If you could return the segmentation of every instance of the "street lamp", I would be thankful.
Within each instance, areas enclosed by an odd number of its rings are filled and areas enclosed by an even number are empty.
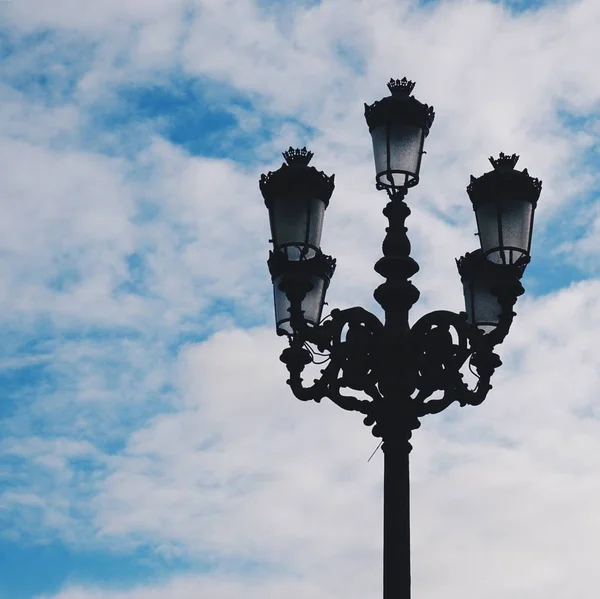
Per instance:
[[[493,350],[507,336],[515,314],[512,309],[523,290],[520,280],[530,259],[533,218],[542,182],[515,168],[519,156],[500,154],[499,159],[489,158],[494,169],[478,178],[472,177],[467,190],[474,207],[481,247],[456,261],[465,294],[465,312],[436,311],[425,315],[410,327],[408,313],[419,297],[419,292],[409,279],[420,269],[410,255],[410,244],[404,222],[411,212],[404,199],[409,188],[418,184],[424,142],[434,120],[434,110],[411,96],[415,84],[405,79],[389,81],[391,95],[365,108],[365,117],[372,137],[377,189],[386,191],[389,201],[383,211],[389,222],[383,244],[383,255],[374,268],[386,280],[373,293],[385,314],[385,323],[361,307],[333,311],[321,321],[326,292],[335,268],[335,260],[321,251],[320,242],[323,217],[334,187],[334,179],[310,166],[311,151],[289,148],[282,168],[261,177],[260,188],[269,211],[273,248],[267,260],[273,283],[277,334],[288,336],[289,344],[280,357],[291,374],[287,382],[298,400],[319,402],[325,396],[344,409],[361,413],[374,436],[382,438],[384,457],[384,599],[410,599],[409,457],[411,432],[420,426],[419,418],[445,410],[450,404],[480,405],[491,388],[490,379],[501,362]],[[312,385],[305,387],[301,373],[314,360],[315,348],[327,363]],[[477,376],[477,383],[470,388],[461,371],[467,364]],[[369,400],[342,393],[342,389],[362,391]]]
[[[391,95],[369,106],[365,103],[365,116],[372,138],[376,172],[376,180],[378,188],[398,189],[416,185],[419,180],[419,173],[425,138],[428,134],[434,119],[433,108],[421,103],[410,95],[415,84],[404,78],[400,80],[391,80],[388,85]]]
[[[307,149],[290,149],[283,153],[285,161],[281,168],[261,177],[260,188],[269,212],[273,247],[268,264],[273,281],[276,323],[276,332],[281,335],[292,335],[297,327],[305,324],[317,327],[320,321],[326,291],[335,268],[335,260],[321,253],[320,242],[324,213],[334,189],[334,175],[330,177],[312,167],[308,166],[313,155]]]

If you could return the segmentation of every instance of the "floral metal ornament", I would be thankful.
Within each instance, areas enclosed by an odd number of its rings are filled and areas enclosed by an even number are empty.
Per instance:
[[[427,137],[435,117],[434,108],[419,101],[411,95],[415,86],[414,82],[407,80],[405,76],[401,79],[391,79],[387,85],[391,95],[369,105],[364,103],[365,118],[370,131],[383,124],[394,122],[410,125],[417,125],[423,128]]]

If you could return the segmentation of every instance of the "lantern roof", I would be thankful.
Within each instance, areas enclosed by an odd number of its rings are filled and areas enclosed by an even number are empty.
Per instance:
[[[283,154],[285,161],[278,170],[261,175],[259,186],[267,207],[270,208],[272,201],[276,198],[292,193],[308,194],[323,201],[327,207],[334,189],[334,175],[328,176],[323,172],[309,165],[314,154],[305,148],[295,148],[291,147]]]
[[[475,208],[479,203],[489,201],[495,198],[509,199],[516,196],[536,206],[542,189],[542,182],[538,179],[530,176],[527,169],[521,171],[514,169],[520,157],[516,154],[508,155],[500,152],[498,159],[492,157],[488,158],[494,169],[477,178],[471,175],[470,182],[467,188],[467,192]]]
[[[415,85],[415,83],[404,78],[400,79],[390,79],[387,85],[392,94],[370,105],[365,104],[365,117],[370,131],[385,123],[397,123],[407,125],[415,125],[423,128],[426,136],[428,134],[435,116],[433,107],[422,103],[411,95]]]
[[[268,265],[269,271],[273,280],[281,276],[288,276],[302,278],[306,277],[317,276],[330,280],[335,270],[336,260],[330,256],[326,255],[319,251],[314,257],[298,261],[288,259],[285,253],[278,251],[270,251],[269,256]]]
[[[486,259],[481,249],[467,253],[456,261],[457,266],[461,279],[473,281],[486,279],[501,283],[513,280],[517,281],[521,279],[524,273],[526,267],[530,260],[529,256],[523,256],[519,260],[512,264],[499,264],[493,263]]]

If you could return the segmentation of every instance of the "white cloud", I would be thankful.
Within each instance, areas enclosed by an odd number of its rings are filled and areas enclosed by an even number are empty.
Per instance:
[[[305,596],[301,579],[317,585],[315,592],[350,597],[379,592],[381,497],[381,454],[369,464],[365,461],[376,443],[355,414],[339,413],[330,403],[306,404],[294,400],[284,384],[285,373],[275,358],[281,346],[267,330],[221,332],[204,344],[189,347],[182,359],[181,379],[184,402],[176,413],[160,416],[132,436],[124,452],[110,462],[111,472],[94,501],[95,527],[117,543],[121,538],[154,545],[158,551],[177,551],[196,558],[219,561],[233,558],[276,564],[278,572],[254,582],[268,596],[274,584],[290,584],[294,598]],[[461,596],[466,592],[500,597],[511,591],[518,597],[542,597],[556,589],[572,589],[591,599],[598,580],[591,561],[600,539],[595,507],[600,489],[597,482],[599,431],[595,394],[600,370],[593,344],[599,287],[594,281],[540,300],[523,302],[513,336],[502,351],[505,364],[487,401],[478,408],[452,409],[447,416],[431,417],[413,436],[413,560],[415,593],[436,597]],[[233,586],[221,591],[219,574],[170,581],[172,592],[210,591],[236,594]],[[149,596],[158,589],[142,588],[123,594],[104,590],[106,598]],[[568,341],[562,333],[567,318],[570,324]],[[95,597],[81,589],[82,597]]]
[[[232,597],[362,597],[380,592],[381,455],[365,463],[377,443],[354,414],[339,413],[333,406],[297,403],[285,385],[285,367],[276,359],[282,344],[272,333],[266,254],[269,231],[257,183],[260,172],[279,167],[279,150],[307,143],[315,152],[314,166],[336,175],[337,189],[326,216],[323,248],[339,259],[329,298],[333,307],[361,304],[375,310],[371,292],[381,281],[371,268],[381,253],[384,198],[373,189],[370,144],[361,106],[382,96],[389,76],[417,79],[416,97],[437,107],[420,185],[408,195],[414,211],[407,224],[422,271],[414,280],[424,295],[419,309],[462,308],[461,290],[453,259],[476,245],[474,218],[464,190],[470,175],[487,171],[486,157],[501,151],[521,153],[521,164],[544,181],[535,234],[539,257],[556,250],[555,228],[560,228],[561,243],[585,223],[589,235],[564,246],[556,260],[594,259],[597,219],[586,198],[597,186],[594,167],[597,130],[576,123],[593,121],[600,95],[595,64],[600,7],[590,0],[552,4],[521,14],[499,4],[472,0],[422,5],[412,2],[326,0],[317,5],[293,7],[249,2],[97,2],[86,8],[67,0],[4,3],[14,38],[49,27],[54,33],[36,45],[23,44],[5,63],[6,82],[0,89],[1,306],[4,326],[31,340],[41,322],[54,339],[44,355],[55,381],[8,418],[3,451],[21,467],[0,471],[11,484],[0,505],[13,522],[10,534],[57,535],[75,546],[132,551],[137,546],[211,565],[214,572],[131,589],[65,588],[54,599]],[[590,280],[546,296],[519,300],[514,329],[501,352],[505,362],[484,405],[430,418],[414,436],[413,467],[414,594],[431,596],[594,597],[599,578],[591,559],[598,553],[597,488],[598,282]],[[248,150],[248,162],[191,155],[157,133],[156,124],[134,114],[115,130],[97,129],[94,119],[118,109],[123,87],[173,84],[179,78],[205,85],[215,106],[229,93],[245,97],[247,106],[228,108],[251,133],[270,119],[282,124]],[[48,86],[25,86],[21,72],[48,76]],[[139,256],[143,272],[135,290],[128,259]],[[259,576],[244,572],[244,564],[257,562],[265,569]],[[33,419],[44,421],[49,438],[34,433]],[[174,351],[183,337],[193,342]],[[573,223],[563,217],[573,208]]]

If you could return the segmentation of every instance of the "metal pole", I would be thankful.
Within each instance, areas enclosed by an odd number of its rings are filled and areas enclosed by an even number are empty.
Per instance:
[[[410,445],[407,438],[397,438],[392,440],[386,440],[384,444],[384,502],[383,595],[384,599],[410,599],[411,594],[410,555],[410,500],[409,459]]]
[[[393,193],[383,212],[390,222],[382,248],[383,256],[375,266],[375,270],[387,280],[375,290],[374,296],[385,312],[385,328],[387,335],[387,346],[382,353],[382,359],[379,389],[384,397],[384,418],[377,424],[383,427],[384,451],[384,559],[383,575],[384,599],[410,599],[410,525],[409,492],[409,459],[411,430],[419,425],[415,416],[410,414],[410,397],[415,389],[414,369],[409,358],[412,354],[407,335],[409,330],[408,313],[419,297],[419,292],[409,279],[419,270],[419,266],[410,256],[411,247],[405,222],[411,211],[404,200],[406,189],[400,189]]]

